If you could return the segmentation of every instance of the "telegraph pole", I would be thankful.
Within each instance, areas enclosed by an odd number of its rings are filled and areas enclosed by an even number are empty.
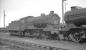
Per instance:
[[[5,28],[5,17],[6,17],[5,10],[3,10],[4,16],[3,20],[4,22],[3,24]]]
[[[64,17],[64,1],[65,1],[67,0],[62,0],[62,24],[65,24]]]

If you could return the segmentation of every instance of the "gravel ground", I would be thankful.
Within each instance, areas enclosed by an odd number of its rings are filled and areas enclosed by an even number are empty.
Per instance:
[[[4,46],[0,46],[0,50],[14,50],[7,47],[9,46],[2,45]]]
[[[26,38],[24,39],[24,38],[12,37],[10,38],[10,36],[5,36],[6,35],[2,36],[3,38],[6,38],[12,40],[20,41],[25,43],[35,43],[35,44],[47,45],[47,46],[58,47],[58,48],[66,48],[71,50],[86,50],[86,45],[83,45],[83,44],[73,43],[73,42],[67,42],[67,41],[50,41],[50,40],[37,40],[37,39],[28,39]],[[7,50],[8,48],[7,46],[4,46],[4,50],[6,49]],[[34,49],[30,48],[30,50],[34,50]],[[3,47],[1,47],[0,49],[3,49]],[[0,37],[1,37],[1,36]],[[10,50],[10,49],[9,50]]]

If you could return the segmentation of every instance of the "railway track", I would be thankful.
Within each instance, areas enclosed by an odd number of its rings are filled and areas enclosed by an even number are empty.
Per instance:
[[[51,40],[53,41],[49,40],[44,40],[32,39],[28,38],[30,39],[26,38],[21,38],[9,36],[0,36],[0,42],[8,46],[8,48],[16,50],[86,50],[86,45],[80,44],[77,43],[77,44],[64,41],[55,41]]]
[[[0,39],[2,42],[3,43],[9,46],[9,48],[11,48],[11,49],[15,49],[15,50],[29,50],[30,48],[31,50],[56,50],[59,49],[59,50],[68,50],[69,49],[57,48],[53,46],[45,45],[44,43],[46,42],[44,42],[40,44],[40,43],[37,43],[37,40],[33,42],[33,40],[28,42],[27,40],[21,39],[19,38],[20,40],[17,39],[15,40],[15,39],[8,39],[8,38],[5,39],[4,38],[2,39],[1,37]],[[21,41],[21,40],[23,40]],[[31,40],[31,39],[30,40]],[[40,42],[41,42],[41,41]]]

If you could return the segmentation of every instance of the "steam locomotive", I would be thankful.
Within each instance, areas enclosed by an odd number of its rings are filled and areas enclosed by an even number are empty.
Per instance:
[[[32,38],[41,38],[48,39],[52,39],[51,36],[53,35],[50,35],[58,32],[57,27],[58,29],[57,25],[59,25],[60,21],[60,17],[56,14],[54,14],[54,11],[51,11],[49,15],[41,14],[41,16],[37,17],[29,16],[21,19],[17,21],[13,21],[12,24],[11,22],[7,28],[8,31],[9,29],[10,35],[15,36],[29,37]],[[53,39],[55,39],[54,37]]]
[[[85,23],[86,19],[86,8],[79,8],[75,6],[73,6],[72,8],[71,6],[71,11],[66,12],[64,16],[65,24],[61,24],[60,22],[60,18],[57,13],[56,15],[54,12],[55,11],[50,11],[50,14],[46,15],[44,14],[40,14],[42,15],[37,17],[29,16],[25,17],[20,19],[21,20],[16,21],[12,21],[6,29],[7,29],[11,36],[24,37],[33,38],[42,39],[57,40],[67,40],[68,41],[79,42],[84,40],[81,40],[86,38],[86,27],[85,29],[86,21]]]

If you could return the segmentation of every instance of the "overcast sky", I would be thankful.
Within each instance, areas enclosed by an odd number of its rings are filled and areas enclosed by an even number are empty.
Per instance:
[[[57,13],[61,18],[62,14],[61,16],[62,12],[61,10],[62,8],[61,4],[62,5],[61,1],[63,0],[0,0],[0,27],[3,27],[3,10],[7,11],[6,12],[6,24],[7,26],[9,22],[10,23],[12,21],[17,20],[23,17],[28,16],[36,16],[34,17],[39,16],[40,16],[41,13],[49,14],[49,11],[55,11],[55,13]],[[66,3],[66,11],[70,10],[70,7],[73,6],[77,6],[86,7],[86,0],[67,0]]]

